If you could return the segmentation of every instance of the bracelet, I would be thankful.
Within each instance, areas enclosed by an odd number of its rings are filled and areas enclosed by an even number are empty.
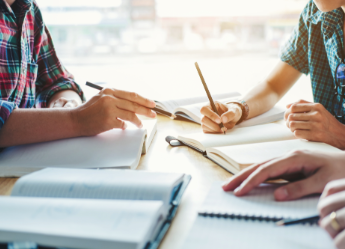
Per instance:
[[[249,107],[245,101],[243,100],[239,100],[241,101],[230,102],[227,104],[235,104],[239,106],[241,108],[242,112],[241,118],[240,118],[236,124],[239,124],[245,120],[246,120],[249,115]]]

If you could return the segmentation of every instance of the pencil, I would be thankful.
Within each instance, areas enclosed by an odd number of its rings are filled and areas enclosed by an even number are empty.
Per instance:
[[[165,111],[157,108],[156,107],[154,108],[148,108],[156,112],[158,112],[163,115],[165,115],[173,119],[174,118],[171,113]],[[86,84],[88,86],[98,90],[102,90],[103,88],[103,87],[93,83],[87,81]]]
[[[284,226],[296,224],[305,223],[316,223],[320,218],[320,216],[318,215],[314,216],[313,216],[300,219],[285,220],[281,220],[277,222],[276,223],[277,226]]]
[[[208,88],[205,81],[198,64],[199,63],[195,62],[195,66],[198,72],[199,76],[201,80],[207,95],[212,108],[215,113],[219,116],[219,114],[213,100]],[[223,123],[221,122],[219,125],[219,126],[225,135],[225,131]]]

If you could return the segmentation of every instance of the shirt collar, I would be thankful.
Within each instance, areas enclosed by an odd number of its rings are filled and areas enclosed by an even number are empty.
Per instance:
[[[30,9],[32,4],[33,0],[17,0],[12,4],[17,4],[21,10],[22,11],[26,11]],[[9,13],[13,15],[14,15],[14,13],[12,9],[7,3],[5,0],[0,0],[0,12]]]
[[[322,27],[324,35],[328,36],[329,37],[333,34],[337,26],[338,25],[343,22],[343,17],[344,13],[342,9],[340,8],[339,8],[332,11],[327,12],[323,12],[319,10],[318,10],[313,14],[309,17],[310,21],[314,24],[317,24],[322,21],[323,22]]]

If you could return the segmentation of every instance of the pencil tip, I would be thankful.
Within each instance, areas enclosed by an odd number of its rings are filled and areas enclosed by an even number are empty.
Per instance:
[[[283,220],[276,222],[276,225],[279,226],[284,226],[285,224],[284,225],[284,220]]]

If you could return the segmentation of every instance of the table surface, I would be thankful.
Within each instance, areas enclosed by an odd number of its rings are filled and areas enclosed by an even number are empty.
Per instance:
[[[161,244],[159,249],[173,249],[180,248],[183,244],[194,221],[197,215],[197,209],[204,199],[210,187],[214,181],[224,181],[232,175],[195,151],[186,147],[181,147],[173,148],[166,143],[165,137],[169,135],[181,135],[194,132],[201,132],[201,126],[194,123],[183,121],[175,121],[163,116],[158,116],[158,129],[147,154],[142,156],[137,170],[145,170],[159,172],[173,172],[189,174],[193,177],[183,197],[177,213],[167,234]],[[13,186],[18,178],[0,178],[0,195],[10,195]]]

